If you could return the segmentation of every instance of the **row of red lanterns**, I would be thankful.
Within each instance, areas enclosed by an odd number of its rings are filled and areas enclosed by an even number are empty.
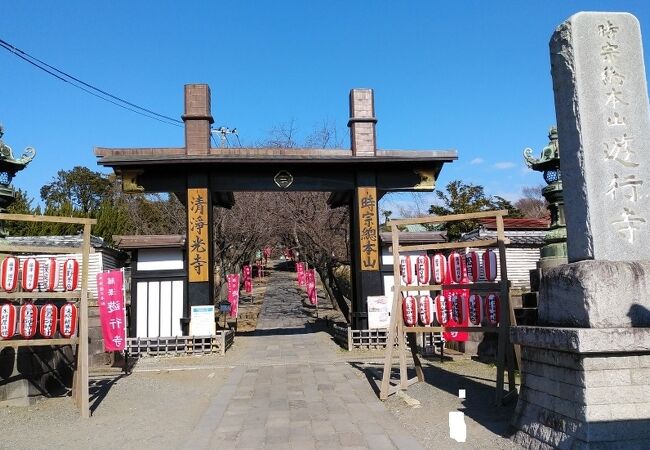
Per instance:
[[[489,294],[484,298],[477,294],[473,294],[468,297],[463,294],[452,293],[451,295],[437,295],[433,300],[431,296],[423,295],[418,298],[414,296],[404,297],[402,309],[405,326],[415,326],[419,323],[424,326],[431,326],[436,319],[441,326],[447,326],[452,322],[459,324],[463,323],[465,314],[468,314],[469,322],[473,325],[480,326],[484,318],[488,324],[496,326],[499,322],[499,297],[495,294]]]
[[[33,338],[36,334],[37,328],[42,338],[53,338],[57,331],[57,326],[60,333],[64,338],[69,338],[76,334],[77,324],[77,307],[74,303],[68,302],[61,306],[60,311],[53,303],[48,303],[40,307],[40,315],[37,306],[29,301],[18,308],[14,305],[10,303],[5,303],[0,306],[0,339],[11,339],[16,333],[16,327],[21,336],[28,339]]]
[[[411,285],[414,281],[414,275],[421,285],[428,285],[431,281],[435,284],[445,284],[448,272],[453,283],[461,283],[465,277],[471,282],[475,282],[479,280],[481,273],[481,266],[483,267],[486,280],[493,281],[497,278],[497,261],[496,254],[491,249],[487,249],[481,256],[475,251],[471,251],[464,255],[454,251],[447,257],[440,252],[430,257],[426,255],[420,255],[416,257],[414,274],[411,262],[411,256],[400,256],[400,269],[403,282],[407,285]]]
[[[1,264],[0,287],[7,292],[11,292],[17,289],[19,278],[21,278],[21,284],[23,291],[30,292],[37,289],[50,292],[54,291],[58,288],[60,275],[59,262],[54,258],[50,258],[42,262],[35,258],[31,257],[24,260],[22,268],[22,278],[18,274],[20,264],[18,258],[11,256],[4,259]],[[70,258],[63,263],[63,291],[73,291],[78,288],[79,274],[79,265],[76,259]]]

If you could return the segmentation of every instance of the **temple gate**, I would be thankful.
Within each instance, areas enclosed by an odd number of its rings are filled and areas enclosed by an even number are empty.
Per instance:
[[[189,317],[189,306],[213,304],[212,205],[230,208],[234,203],[233,191],[330,191],[329,207],[350,207],[352,263],[352,326],[356,329],[368,329],[366,298],[370,295],[383,295],[378,226],[378,202],[386,192],[432,191],[443,165],[457,159],[456,150],[378,150],[376,144],[374,97],[372,89],[353,89],[349,95],[351,149],[211,148],[211,125],[214,121],[211,113],[210,90],[207,84],[185,85],[185,109],[182,118],[185,124],[185,146],[181,148],[95,148],[99,165],[112,168],[122,179],[124,192],[174,192],[187,208],[188,226],[186,260],[188,276],[185,317]]]

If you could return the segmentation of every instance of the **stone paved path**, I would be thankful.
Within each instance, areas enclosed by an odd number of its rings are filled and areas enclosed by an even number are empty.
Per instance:
[[[338,348],[326,333],[313,330],[301,306],[301,295],[296,286],[294,273],[275,270],[271,276],[255,335],[236,339],[247,339],[246,352],[233,369],[221,390],[213,399],[196,426],[185,448],[190,449],[213,448],[236,448],[299,449],[326,448],[421,449],[417,440],[401,427],[373,392],[365,376],[337,357]]]

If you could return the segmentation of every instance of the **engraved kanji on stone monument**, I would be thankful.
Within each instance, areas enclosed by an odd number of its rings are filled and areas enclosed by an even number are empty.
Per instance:
[[[648,97],[639,24],[635,17],[626,13],[578,13],[557,28],[551,41],[551,59],[559,137],[561,148],[561,169],[564,175],[565,208],[568,238],[568,262],[590,259],[616,260],[639,260],[647,258],[647,252],[640,242],[646,242],[649,237],[650,204],[646,177],[650,168],[650,117],[648,111]]]

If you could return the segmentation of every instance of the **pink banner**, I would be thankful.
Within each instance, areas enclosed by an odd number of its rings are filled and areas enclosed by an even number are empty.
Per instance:
[[[316,288],[315,273],[315,269],[311,269],[306,271],[306,277],[307,293],[309,301],[313,305],[317,305],[318,301]]]
[[[124,281],[123,276],[123,272],[119,270],[97,273],[98,302],[100,319],[105,351],[121,351],[125,350],[126,342],[126,334],[125,311],[123,289]]]
[[[247,265],[243,266],[243,272],[244,288],[246,293],[249,294],[252,292],[252,272],[251,267],[250,265]]]
[[[297,262],[296,264],[297,280],[298,286],[305,286],[305,267],[304,263]]]
[[[230,317],[237,317],[238,315],[239,292],[239,288],[240,278],[239,274],[227,274],[228,294],[228,300],[231,306]]]

